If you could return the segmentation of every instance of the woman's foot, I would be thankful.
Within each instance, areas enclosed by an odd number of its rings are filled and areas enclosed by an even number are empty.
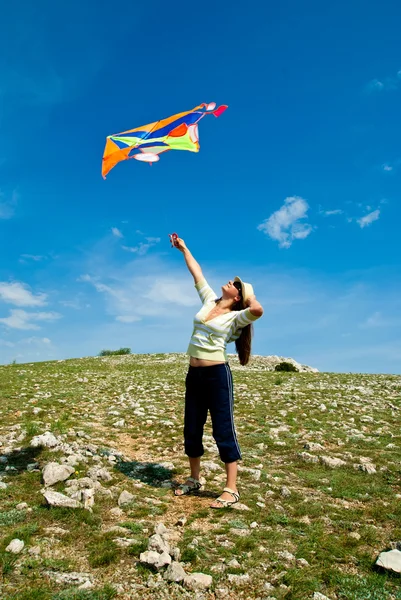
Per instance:
[[[240,495],[238,490],[234,490],[230,488],[226,487],[223,492],[210,506],[211,508],[215,508],[217,509],[229,507],[238,502]]]
[[[202,485],[200,481],[199,480],[192,477],[189,477],[184,484],[179,485],[177,489],[173,492],[176,496],[180,496],[189,494],[194,491],[196,491],[200,489]]]

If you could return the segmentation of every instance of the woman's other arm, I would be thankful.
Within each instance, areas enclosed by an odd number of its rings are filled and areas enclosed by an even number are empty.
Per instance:
[[[255,295],[251,296],[247,299],[247,305],[250,310],[251,314],[255,316],[260,317],[263,315],[263,308],[261,304],[257,301]]]
[[[189,271],[193,277],[195,284],[201,281],[204,277],[201,268],[199,264],[192,255],[188,248],[187,248],[183,239],[177,238],[175,245],[176,248],[181,251],[184,256],[185,261]]]

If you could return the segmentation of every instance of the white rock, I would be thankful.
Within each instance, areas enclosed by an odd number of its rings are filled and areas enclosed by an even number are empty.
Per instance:
[[[122,548],[126,548],[138,542],[136,541],[138,540],[131,538],[124,538],[118,537],[120,538],[114,538],[113,540],[116,544],[118,546]]]
[[[337,468],[346,465],[346,462],[341,459],[327,456],[320,456],[319,458],[321,463],[326,466],[332,468]]]
[[[235,574],[228,574],[228,582],[233,583],[238,586],[245,585],[249,582],[250,578],[249,574],[247,573],[239,575]]]
[[[282,486],[280,493],[282,497],[289,497],[291,496],[291,492],[286,486]]]
[[[82,490],[82,499],[84,503],[84,508],[89,509],[94,505],[94,500],[95,490],[93,489],[86,489]]]
[[[162,535],[167,533],[167,529],[163,523],[157,523],[154,528],[154,533],[162,536]]]
[[[385,552],[381,552],[375,564],[388,570],[394,571],[401,574],[401,550],[396,549]]]
[[[183,581],[186,576],[186,573],[181,564],[177,561],[173,561],[170,565],[168,565],[164,575],[164,579],[168,581],[179,582]]]
[[[296,564],[299,566],[305,567],[309,566],[309,564],[307,560],[303,558],[298,558],[300,559],[296,559]]]
[[[49,526],[51,527],[46,527],[44,531],[45,531],[46,534],[51,535],[57,536],[61,536],[65,535],[69,533],[69,530],[55,526]]]
[[[231,509],[234,509],[240,511],[249,511],[250,509],[247,505],[238,502],[233,505],[232,505]]]
[[[123,491],[122,491],[118,499],[118,504],[119,506],[123,506],[132,503],[134,499],[134,495],[125,490]]]
[[[37,556],[40,555],[41,551],[39,544],[28,549],[28,553],[33,556]]]
[[[149,539],[148,544],[148,548],[149,550],[153,550],[161,554],[165,552],[169,554],[170,552],[170,544],[163,538],[158,534],[153,534]]]
[[[211,576],[200,573],[193,573],[186,576],[183,581],[184,586],[189,589],[194,591],[201,590],[205,590],[212,586],[213,580]]]
[[[261,476],[261,470],[259,469],[255,469],[247,467],[244,467],[240,465],[238,465],[238,470],[247,473],[249,473],[255,481],[259,481]]]
[[[321,405],[320,403],[319,410],[323,412],[327,411],[327,408],[325,404],[323,402]]]
[[[319,458],[316,456],[312,455],[307,452],[302,452],[297,455],[305,462],[310,463],[317,463],[319,462]]]
[[[14,554],[18,554],[23,550],[24,546],[24,541],[23,541],[16,538],[9,543],[5,550],[6,552],[10,552]]]
[[[306,442],[304,445],[304,449],[312,451],[323,450],[324,448],[320,443],[312,442]]]
[[[46,464],[42,472],[44,482],[46,486],[51,486],[61,481],[64,481],[70,477],[75,471],[73,467],[66,465],[62,465],[55,462]]]
[[[170,555],[166,553],[159,554],[158,552],[152,550],[144,552],[140,554],[140,561],[146,564],[154,566],[158,569],[171,563],[172,561]]]
[[[217,472],[222,471],[222,467],[218,464],[212,461],[204,461],[202,464],[202,468],[206,469],[205,470],[213,472]]]
[[[8,488],[8,484],[2,481],[0,481],[0,489],[3,489],[4,490]]]
[[[113,427],[117,428],[121,428],[125,426],[125,421],[126,420],[123,419],[119,420],[114,423],[113,422]]]
[[[330,598],[318,592],[315,592],[312,598],[312,600],[330,600]]]
[[[42,446],[51,448],[57,446],[59,442],[58,441],[56,437],[51,433],[51,432],[47,431],[43,434],[38,436],[33,437],[30,443],[30,446],[34,447],[38,447]]]
[[[99,480],[105,481],[107,482],[112,480],[112,477],[109,471],[105,468],[93,467],[88,471],[88,475],[91,479],[95,480]]]
[[[240,568],[241,566],[239,562],[234,558],[228,562],[227,565],[228,566],[234,568]]]
[[[94,585],[90,580],[86,580],[84,583],[78,586],[78,589],[84,589],[82,590],[90,589],[94,587]]]
[[[377,472],[376,469],[375,465],[374,465],[370,463],[366,463],[362,464],[355,464],[354,467],[355,468],[359,470],[368,474],[373,474]]]
[[[295,562],[296,559],[294,555],[291,553],[287,551],[282,551],[277,553],[277,557],[282,560],[286,562]]]
[[[46,491],[42,491],[43,494],[50,506],[64,507],[73,508],[78,508],[83,506],[76,500],[58,492],[53,491],[49,490],[44,490]]]
[[[116,517],[120,517],[124,515],[124,511],[119,507],[114,507],[109,511],[112,516]]]
[[[17,510],[23,510],[27,508],[28,508],[28,504],[25,502],[21,502],[23,503],[19,503],[16,507]]]
[[[87,581],[91,581],[91,574],[87,573],[72,572],[64,573],[52,571],[46,571],[45,573],[50,579],[54,580],[57,584],[81,585],[85,584]]]

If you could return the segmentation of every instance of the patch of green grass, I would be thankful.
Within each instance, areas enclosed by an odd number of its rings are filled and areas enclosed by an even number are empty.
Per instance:
[[[40,427],[38,422],[29,420],[31,421],[26,421],[23,425],[23,430],[24,428],[28,437],[33,437],[39,434],[40,432]]]
[[[48,569],[63,572],[68,572],[74,570],[75,566],[69,559],[57,558],[41,558],[41,564],[44,569]]]
[[[123,527],[129,530],[134,533],[140,533],[143,531],[143,527],[144,526],[139,523],[132,521],[129,522],[125,522],[119,523],[119,526]]]
[[[96,539],[91,542],[88,548],[89,550],[88,561],[91,567],[101,567],[106,566],[117,561],[121,552],[118,546],[107,536]]]
[[[235,545],[235,552],[239,553],[244,552],[248,552],[254,549],[256,545],[256,540],[252,537],[249,536],[245,537],[240,537],[236,540]]]
[[[30,588],[22,589],[14,594],[4,596],[2,600],[52,600],[52,594],[50,589],[46,586],[33,587],[29,586]]]
[[[128,553],[129,555],[138,557],[141,553],[146,551],[148,547],[148,542],[147,538],[142,540],[137,542],[138,543],[133,544],[128,547]]]
[[[16,524],[25,520],[26,519],[26,515],[24,511],[20,511],[16,509],[12,509],[8,511],[0,512],[0,526],[8,526]]]
[[[248,529],[248,525],[243,521],[239,519],[229,520],[228,524],[230,527],[238,529]]]
[[[18,528],[14,530],[5,536],[2,541],[2,545],[7,546],[14,538],[24,541],[25,545],[29,544],[31,542],[31,538],[38,532],[38,527],[36,523],[28,524],[24,526]]]
[[[51,525],[56,525],[60,527],[68,526],[71,527],[79,527],[86,526],[91,529],[96,530],[100,529],[102,521],[99,515],[96,512],[96,507],[92,513],[82,508],[77,508],[73,510],[69,508],[57,507],[49,507],[43,504],[39,508],[37,513],[39,517],[50,522]]]
[[[13,572],[18,556],[13,554],[9,552],[2,551],[0,554],[0,566],[2,579],[3,581]]]
[[[192,548],[185,548],[182,553],[180,559],[180,561],[185,562],[196,563],[198,559],[198,554],[199,554],[197,550]]]
[[[106,585],[101,588],[97,590],[80,590],[73,588],[59,592],[55,594],[51,597],[51,600],[111,600],[116,597],[117,593],[114,587],[109,585]]]
[[[338,575],[336,578],[336,589],[337,597],[342,600],[385,600],[390,597],[390,589],[386,587],[387,578],[380,574],[373,573],[363,576],[348,576]]]

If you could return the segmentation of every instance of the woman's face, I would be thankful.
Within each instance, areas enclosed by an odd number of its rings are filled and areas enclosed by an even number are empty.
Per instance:
[[[226,284],[221,287],[222,291],[222,295],[224,299],[229,299],[238,301],[241,298],[240,293],[237,287],[236,286],[240,287],[240,283],[235,283],[231,280]]]

